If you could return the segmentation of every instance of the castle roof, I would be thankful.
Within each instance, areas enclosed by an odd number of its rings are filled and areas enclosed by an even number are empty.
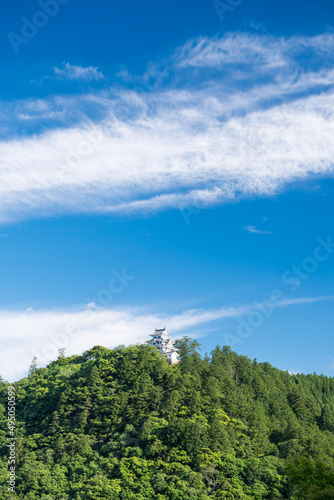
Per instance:
[[[161,329],[155,329],[154,333],[150,334],[150,336],[154,336],[163,334],[164,333],[168,335],[169,335],[166,329],[166,327],[165,327]]]

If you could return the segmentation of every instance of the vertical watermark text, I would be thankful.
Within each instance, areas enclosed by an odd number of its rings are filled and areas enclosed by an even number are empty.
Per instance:
[[[15,388],[12,386],[8,386],[8,404],[7,408],[8,412],[8,436],[9,444],[7,444],[8,452],[8,464],[9,470],[7,474],[9,477],[7,481],[8,485],[8,489],[11,493],[15,493],[16,479],[16,448],[15,425],[15,415],[16,417],[15,406],[16,401],[15,396]]]

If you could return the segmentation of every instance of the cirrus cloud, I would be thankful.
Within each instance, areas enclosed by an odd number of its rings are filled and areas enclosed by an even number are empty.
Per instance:
[[[63,64],[62,68],[54,67],[54,74],[58,77],[64,78],[66,80],[77,80],[92,81],[102,79],[104,78],[103,74],[99,71],[97,67],[90,66],[88,67],[84,67],[77,65],[72,65],[68,62]]]
[[[224,319],[241,317],[253,311],[258,306],[251,304],[230,307],[222,307],[218,309],[195,309],[182,311],[174,314],[152,313],[147,312],[148,308],[128,307],[110,309],[97,308],[93,302],[80,309],[76,308],[65,310],[34,310],[30,308],[24,311],[0,310],[1,336],[3,347],[0,353],[1,376],[12,381],[26,376],[32,357],[37,356],[40,366],[48,363],[57,358],[59,348],[65,347],[68,355],[79,354],[95,345],[101,345],[111,348],[121,344],[125,345],[146,342],[154,328],[166,326],[172,336],[179,337],[186,335],[191,331],[191,337],[195,338],[204,335],[201,326],[205,325],[206,333],[211,323]],[[300,297],[293,299],[284,299],[275,305],[280,308],[307,305],[324,301],[332,301],[334,296],[321,296],[317,297]]]
[[[32,132],[38,125],[38,113],[33,120],[27,120],[23,102],[20,106],[20,116],[32,124],[31,133],[4,139],[0,144],[0,221],[4,223],[22,218],[69,213],[147,213],[190,206],[210,206],[249,196],[269,196],[289,186],[292,182],[333,175],[334,145],[332,139],[334,131],[334,72],[330,63],[334,61],[334,37],[330,33],[312,37],[295,37],[288,39],[238,33],[220,38],[192,40],[176,52],[163,64],[163,75],[158,85],[136,89],[116,87],[102,93],[51,100],[52,114],[47,101],[38,101],[44,120],[49,119],[48,129],[38,134]],[[89,75],[95,69],[65,65],[64,70],[74,75]],[[68,114],[67,98],[72,112],[70,124],[66,122]],[[154,77],[154,73],[159,66],[150,65],[150,75]],[[98,116],[94,116],[92,109],[98,109]],[[29,110],[34,107],[30,99]]]

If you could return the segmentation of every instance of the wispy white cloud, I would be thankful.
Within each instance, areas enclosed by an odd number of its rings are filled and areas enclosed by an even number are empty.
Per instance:
[[[282,39],[278,40],[274,37],[265,36],[260,36],[244,33],[229,33],[224,38],[215,37],[213,38],[201,37],[189,41],[175,52],[175,57],[178,62],[179,67],[211,67],[216,69],[219,67],[231,64],[235,66],[242,64],[250,65],[254,63],[259,66],[263,65],[277,68],[285,65],[286,42]],[[295,46],[294,40],[298,43],[298,39],[291,39],[291,46]]]
[[[137,103],[144,108],[137,117],[128,121],[120,121],[115,115],[95,128],[60,130],[52,131],[41,136],[0,143],[1,166],[0,207],[0,219],[4,221],[14,217],[46,213],[79,212],[160,210],[169,207],[180,207],[195,203],[204,206],[221,203],[241,195],[271,195],[292,181],[307,179],[311,175],[333,175],[334,144],[332,139],[334,131],[333,94],[306,98],[291,104],[260,111],[222,123],[205,109],[184,106],[176,110],[165,109],[163,115],[150,113],[141,99]],[[103,139],[99,144],[86,145],[91,154],[84,153],[83,136],[93,136],[97,129]]]
[[[283,300],[276,305],[279,307],[285,307],[293,305],[304,305],[311,304],[319,302],[327,301],[331,301],[334,300],[334,296],[329,295],[331,296],[323,296],[315,297],[303,298],[305,297],[300,298]]]
[[[203,336],[203,331],[210,331],[210,323],[218,320],[241,317],[254,310],[254,305],[244,305],[236,307],[224,307],[214,310],[194,309],[175,314],[165,314],[147,313],[147,309],[133,308],[105,309],[95,309],[95,304],[89,304],[83,309],[40,311],[35,311],[30,308],[25,311],[12,311],[0,310],[1,338],[3,348],[0,353],[1,376],[11,381],[24,377],[32,359],[35,355],[39,360],[41,366],[57,358],[59,348],[66,346],[67,354],[79,354],[95,345],[102,345],[108,347],[114,347],[120,344],[126,345],[145,342],[154,328],[166,326],[173,337],[179,337],[187,334],[193,337]],[[299,298],[278,302],[279,307],[308,304],[326,300],[334,300],[334,296]]]
[[[34,117],[34,126],[49,119],[50,131],[0,142],[0,221],[4,222],[19,218],[67,213],[131,212],[146,213],[188,206],[210,206],[247,196],[270,196],[293,182],[323,176],[333,176],[334,144],[332,140],[334,129],[334,72],[331,65],[334,60],[334,36],[329,34],[309,38],[299,37],[288,39],[238,33],[221,38],[193,40],[180,49],[163,65],[151,65],[142,80],[148,85],[137,91],[126,89],[53,100],[51,107],[47,101],[39,101],[38,112],[33,112],[33,101],[23,119],[27,122],[30,115]],[[73,69],[73,74],[84,75],[97,68]],[[148,86],[151,76],[159,85]],[[78,67],[64,65],[63,71]],[[103,139],[98,141],[91,138],[96,135]],[[66,118],[71,125],[64,128]]]
[[[55,311],[36,311],[32,310],[20,311],[0,311],[0,321],[2,326],[1,339],[4,347],[0,354],[1,375],[10,380],[16,379],[25,375],[33,356],[37,357],[42,365],[56,358],[59,347],[66,346],[68,354],[80,353],[94,345],[103,345],[107,347],[114,347],[120,344],[126,345],[146,341],[155,327],[167,326],[172,335],[183,335],[187,328],[193,328],[217,319],[236,316],[245,308],[223,308],[215,311],[191,310],[175,315],[151,314],[137,308],[105,309],[95,310],[93,303],[83,310]]]
[[[264,230],[260,230],[256,228],[256,226],[249,225],[243,228],[250,233],[266,235],[269,235],[274,234],[270,231]]]
[[[72,65],[68,62],[63,64],[62,68],[54,67],[54,73],[57,77],[61,77],[67,80],[77,80],[92,81],[102,79],[104,78],[103,74],[99,71],[97,67],[90,66],[88,67],[84,67],[76,65]]]
[[[324,57],[329,58],[328,62],[333,60],[334,35],[330,32],[311,37],[301,36],[296,36],[288,38],[272,36],[265,34],[238,33],[228,33],[223,37],[201,37],[190,40],[183,46],[177,49],[174,57],[180,67],[217,67],[229,65],[237,66],[241,64],[262,66],[266,68],[276,68],[299,64],[298,57],[305,55],[309,58],[308,66],[317,65]]]

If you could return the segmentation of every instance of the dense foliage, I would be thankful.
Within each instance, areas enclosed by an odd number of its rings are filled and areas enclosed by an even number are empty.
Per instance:
[[[334,499],[334,379],[315,375],[292,375],[274,368],[269,363],[258,363],[231,351],[229,347],[217,348],[208,356],[201,358],[197,351],[198,344],[189,338],[178,341],[182,362],[173,368],[155,349],[147,345],[121,347],[111,350],[97,346],[80,356],[61,357],[46,368],[37,369],[35,362],[28,377],[15,384],[17,401],[17,440],[16,445],[17,477],[16,498],[29,500],[102,499],[112,500],[219,499]],[[1,381],[2,416],[1,435],[0,500],[9,498],[6,482],[8,478],[6,414],[7,383]]]

